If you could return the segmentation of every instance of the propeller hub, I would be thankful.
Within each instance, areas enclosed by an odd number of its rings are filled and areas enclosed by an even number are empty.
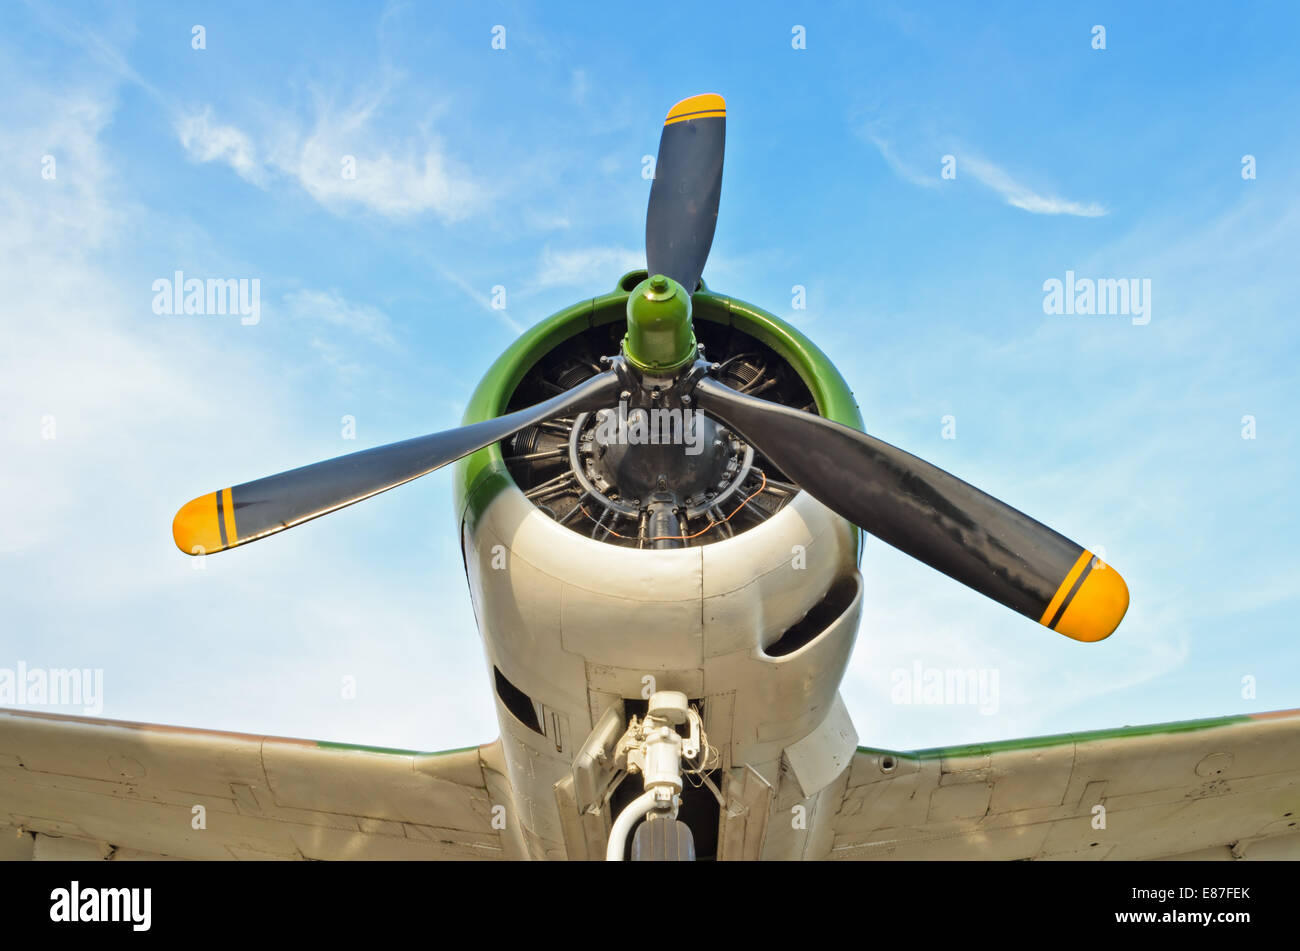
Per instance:
[[[681,284],[662,274],[655,274],[640,283],[629,296],[627,307],[627,332],[623,340],[622,350],[627,360],[636,370],[653,377],[669,377],[691,364],[697,356],[696,340],[693,332],[691,298]]]

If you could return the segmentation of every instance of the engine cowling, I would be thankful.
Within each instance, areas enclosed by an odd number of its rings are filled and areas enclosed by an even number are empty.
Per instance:
[[[557,790],[569,778],[578,748],[611,704],[632,710],[655,690],[679,690],[698,704],[717,757],[716,781],[751,767],[773,787],[772,801],[811,801],[844,770],[857,743],[837,692],[852,649],[862,605],[858,530],[805,494],[785,485],[780,475],[730,433],[708,472],[726,499],[711,507],[698,484],[678,492],[683,540],[673,549],[645,545],[644,517],[638,542],[636,516],[616,511],[627,499],[573,470],[585,464],[573,447],[584,420],[572,420],[548,433],[525,433],[460,462],[461,535],[469,582],[496,696],[506,764],[525,847],[535,857],[573,853],[575,810],[590,813],[593,807]],[[695,295],[697,333],[710,360],[733,363],[738,385],[764,387],[764,398],[806,402],[809,408],[860,428],[861,419],[841,377],[813,345],[774,316],[703,289]],[[587,357],[617,335],[628,288],[645,274],[634,272],[621,281],[619,291],[556,315],[508,350],[484,381],[465,418],[493,415],[535,398],[537,389],[580,383]],[[574,478],[572,504],[537,497],[536,487],[563,483],[566,467]],[[711,830],[692,829],[706,851]]]

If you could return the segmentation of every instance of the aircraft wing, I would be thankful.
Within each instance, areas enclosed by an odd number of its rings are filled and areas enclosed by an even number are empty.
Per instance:
[[[859,748],[846,777],[838,811],[811,857],[838,859],[1253,859],[1300,858],[1300,709],[905,753]]]
[[[5,710],[0,711],[0,859],[131,858],[259,859],[522,858],[519,845],[493,818],[508,817],[508,792],[498,744],[432,754]],[[806,857],[837,859],[1003,859],[1300,858],[1300,710],[902,753],[860,748],[844,778],[828,832],[810,839]]]
[[[514,857],[515,846],[502,827],[509,800],[497,743],[456,751],[428,754],[0,709],[0,859],[153,858],[220,859],[478,859]]]

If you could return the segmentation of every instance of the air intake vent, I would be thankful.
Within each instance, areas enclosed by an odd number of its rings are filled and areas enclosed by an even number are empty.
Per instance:
[[[828,628],[851,606],[858,590],[857,575],[850,575],[834,582],[825,595],[803,618],[787,629],[777,641],[767,647],[764,652],[769,656],[778,657],[789,655],[810,643]]]
[[[497,694],[502,703],[519,722],[540,734],[544,734],[534,702],[526,694],[507,679],[498,668],[494,666],[495,684]]]

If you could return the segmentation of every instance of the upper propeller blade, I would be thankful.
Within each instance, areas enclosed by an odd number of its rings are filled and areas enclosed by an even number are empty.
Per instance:
[[[617,373],[611,370],[600,374],[548,400],[528,408],[460,428],[361,451],[274,475],[196,498],[181,508],[173,522],[173,537],[180,550],[193,556],[221,551],[256,540],[362,500],[412,480],[526,428],[553,418],[604,408],[616,402],[621,386]]]
[[[685,99],[673,106],[665,119],[647,212],[646,227],[647,273],[668,275],[693,294],[699,282],[713,240],[719,204],[725,139],[725,101],[717,94],[704,94]]]
[[[1129,603],[1128,588],[1119,574],[1080,546],[1010,506],[922,460],[866,434],[818,416],[743,394],[706,377],[695,388],[697,407],[738,431],[806,492],[860,528],[994,600],[1062,634],[1080,641],[1098,641],[1110,635],[1122,620]]]

